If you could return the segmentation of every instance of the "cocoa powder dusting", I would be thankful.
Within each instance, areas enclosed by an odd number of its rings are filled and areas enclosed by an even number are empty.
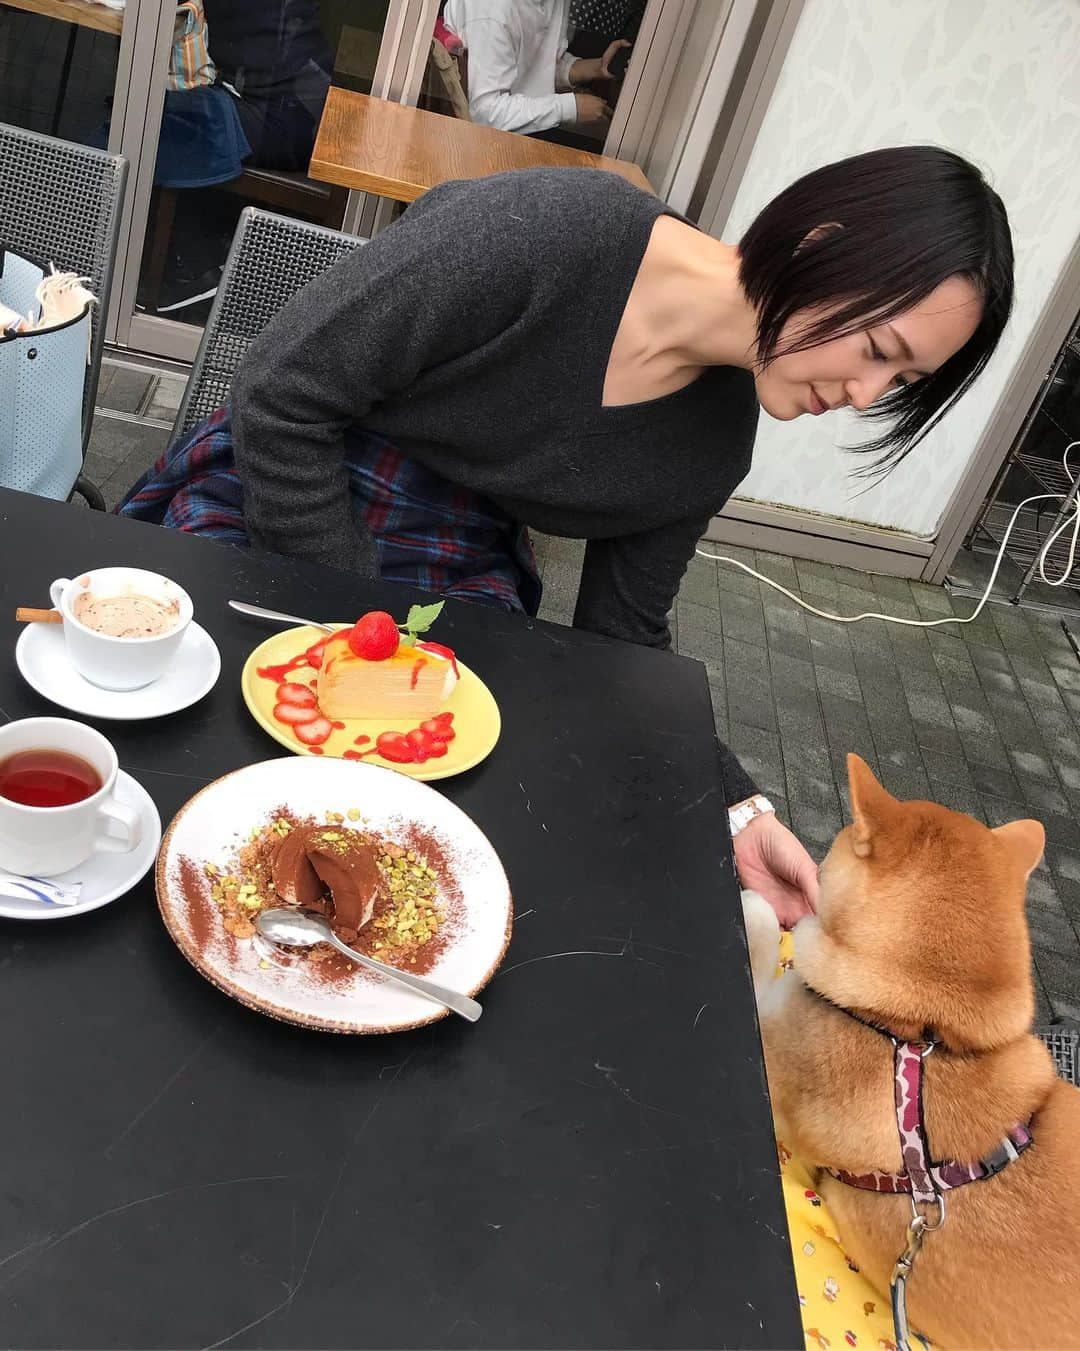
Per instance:
[[[200,954],[204,953],[215,937],[222,937],[227,944],[234,941],[222,929],[218,907],[211,897],[209,883],[197,864],[185,855],[179,859],[179,879],[181,891],[187,903],[187,910],[192,938],[196,951]]]
[[[296,828],[326,827],[332,842],[350,836],[349,845],[369,845],[376,856],[382,880],[369,922],[359,931],[334,924],[335,935],[359,952],[406,971],[422,974],[429,973],[459,931],[464,912],[463,887],[453,863],[434,836],[417,826],[407,826],[396,839],[364,828],[358,811],[327,813],[325,823],[297,815],[280,805],[238,846],[224,866],[201,869],[189,859],[181,859],[181,884],[188,901],[194,939],[201,951],[219,934],[236,952],[237,942],[254,938],[254,920],[260,910],[284,904],[273,885],[273,861],[284,839]],[[320,984],[333,985],[357,978],[380,979],[349,962],[328,945],[320,945],[296,955],[298,969]],[[329,898],[308,908],[325,913],[333,921],[333,906]]]

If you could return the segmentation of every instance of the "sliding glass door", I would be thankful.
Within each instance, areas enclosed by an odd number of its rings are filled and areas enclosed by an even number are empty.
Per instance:
[[[132,125],[127,152],[134,162],[131,215],[119,298],[110,318],[112,340],[159,355],[187,360],[194,354],[241,210],[250,204],[332,227],[342,226],[348,194],[307,177],[307,168],[328,89],[336,84],[367,94],[374,89],[386,32],[395,31],[406,0],[159,0],[142,0],[142,9],[155,8],[148,60],[136,69],[128,91],[128,102],[145,109],[141,126]]]
[[[470,97],[469,54],[449,24],[463,28],[473,0],[0,0],[0,120],[123,153],[132,164],[116,280],[105,326],[109,341],[154,355],[189,360],[196,350],[240,211],[248,204],[366,235],[386,226],[399,208],[394,203],[322,184],[306,174],[327,91],[335,85],[471,121],[501,125],[491,102]],[[522,129],[562,144],[635,161],[644,167],[655,189],[681,207],[695,178],[693,146],[724,92],[724,62],[732,66],[745,25],[739,16],[753,0],[534,0],[537,50],[551,48],[552,70],[538,68],[557,96],[555,58],[562,51],[573,88],[541,126]],[[474,55],[471,92],[475,96],[485,56]]]
[[[0,122],[89,145],[107,145],[119,72],[130,58],[130,41],[125,46],[124,35],[127,19],[123,0],[0,0]]]

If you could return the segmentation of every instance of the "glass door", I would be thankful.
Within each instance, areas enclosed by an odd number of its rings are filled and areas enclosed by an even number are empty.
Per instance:
[[[507,81],[506,53],[467,48],[470,16],[478,0],[127,0],[129,25],[137,8],[137,33],[109,143],[130,157],[132,172],[120,278],[106,329],[111,341],[153,354],[189,361],[195,353],[240,211],[250,204],[369,236],[385,226],[399,209],[393,202],[316,183],[305,174],[327,92],[332,84],[471,121],[507,122],[507,100],[477,97],[477,89]],[[525,97],[550,107],[512,130],[642,164],[658,193],[683,208],[748,30],[747,16],[763,0],[527,0],[497,0],[530,18],[529,42],[517,46]],[[64,0],[16,0],[55,8]],[[511,115],[524,107],[510,99]]]
[[[603,153],[646,12],[648,0],[533,0],[529,3],[492,4],[489,0],[445,0],[434,7],[426,37],[426,64],[415,102],[425,110],[595,153]]]
[[[112,334],[117,342],[163,356],[186,359],[194,356],[241,210],[248,204],[336,228],[342,225],[349,193],[309,178],[306,172],[327,93],[332,84],[369,94],[375,87],[386,36],[397,32],[396,13],[406,0],[152,0],[159,8],[153,57],[145,76],[146,119],[137,158],[126,262]]]
[[[130,63],[129,17],[123,0],[0,0],[0,122],[88,145],[108,147],[112,125],[112,113],[119,75]],[[135,10],[134,0],[127,9]]]
[[[527,6],[508,0],[502,5],[483,0],[432,0],[425,50],[426,64],[415,101],[431,111],[638,163],[657,193],[681,210],[687,210],[736,71],[753,47],[755,18],[765,0],[534,0]],[[491,14],[501,9],[504,22],[493,24]]]

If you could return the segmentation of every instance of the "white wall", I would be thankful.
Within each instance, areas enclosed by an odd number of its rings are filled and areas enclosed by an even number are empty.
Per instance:
[[[1017,260],[1017,300],[1011,324],[989,368],[948,419],[880,486],[870,490],[849,475],[854,459],[839,448],[860,438],[851,414],[779,424],[762,415],[753,470],[738,495],[931,537],[1079,230],[1080,220],[1080,3],[1076,0],[807,0],[722,237],[734,243],[764,202],[809,169],[864,150],[902,143],[934,143],[954,149],[979,165],[1002,196],[1011,219]]]

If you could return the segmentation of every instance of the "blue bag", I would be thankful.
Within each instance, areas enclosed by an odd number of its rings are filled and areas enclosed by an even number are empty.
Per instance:
[[[87,303],[76,317],[54,327],[0,336],[0,485],[63,501],[70,496],[83,462],[82,417],[83,398],[90,348],[91,304]],[[49,269],[10,250],[0,249],[0,304],[24,315],[41,312],[34,293]]]

